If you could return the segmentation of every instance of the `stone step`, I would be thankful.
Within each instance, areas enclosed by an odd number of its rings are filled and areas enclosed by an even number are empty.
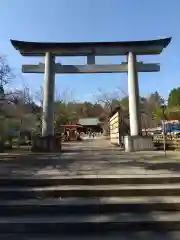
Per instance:
[[[112,232],[103,234],[103,231],[99,234],[91,235],[89,237],[89,233],[88,235],[83,234],[75,236],[71,236],[55,234],[27,234],[0,234],[0,239],[3,240],[61,240],[111,240],[145,240],[180,240],[180,231],[158,231],[160,232],[154,231],[145,231],[129,232],[123,231],[125,232],[120,232],[114,231],[116,232]]]
[[[36,186],[42,187],[47,186],[70,185],[97,185],[120,184],[163,184],[176,183],[180,183],[180,174],[146,174],[148,175],[140,174],[129,175],[123,174],[125,175],[103,175],[97,176],[99,175],[71,176],[51,176],[53,177],[45,176],[29,177],[25,177],[21,178],[15,177],[6,178],[1,177],[0,180],[0,187],[10,186],[13,187],[38,187]]]
[[[173,213],[165,212],[152,212],[147,214],[126,213],[112,214],[90,215],[83,216],[79,215],[57,216],[59,217],[51,216],[44,216],[32,217],[28,216],[12,217],[0,217],[0,233],[38,233],[67,234],[94,234],[96,233],[116,231],[165,231],[180,230],[180,212]]]
[[[153,211],[180,211],[180,197],[168,197],[158,196],[156,197],[113,197],[91,198],[74,198],[52,199],[34,199],[23,201],[25,200],[7,201],[0,201],[0,216],[11,216],[28,215],[32,216],[43,215],[54,215],[52,216],[61,215],[76,214],[80,215],[91,214],[114,213],[122,212],[143,213],[147,213]]]
[[[85,185],[87,186],[81,185],[66,185],[50,187],[26,187],[28,188],[2,187],[0,189],[0,200],[10,200],[21,199],[38,198],[42,199],[47,198],[56,198],[63,197],[61,198],[70,197],[87,197],[85,198],[94,197],[110,197],[119,196],[124,197],[147,196],[180,196],[180,184],[174,184],[164,184],[163,185],[159,184],[148,185],[144,184],[134,185],[97,185],[93,186]]]

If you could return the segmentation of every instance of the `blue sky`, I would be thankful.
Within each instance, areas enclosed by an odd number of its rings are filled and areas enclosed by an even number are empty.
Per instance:
[[[176,0],[167,1],[163,0],[50,0],[0,0],[0,54],[6,55],[10,64],[17,76],[11,85],[14,87],[18,87],[22,86],[22,82],[30,87],[32,92],[36,92],[43,83],[43,75],[38,74],[21,74],[21,65],[27,63],[37,63],[44,60],[38,58],[28,57],[23,57],[10,45],[10,39],[33,41],[57,41],[61,42],[96,41],[115,41],[155,39],[161,37],[172,37],[172,42],[164,51],[161,55],[139,57],[138,60],[143,60],[149,62],[157,62],[161,63],[161,73],[143,73],[139,74],[140,95],[147,95],[151,92],[158,90],[166,99],[171,88],[180,86],[180,1]],[[81,100],[91,100],[93,95],[98,92],[99,87],[107,92],[112,92],[119,87],[126,91],[127,89],[127,74],[96,74],[92,75],[56,75],[56,91],[60,93],[68,89],[73,92],[74,98]],[[118,63],[126,59],[124,57],[98,57],[96,63]],[[61,58],[57,60],[65,64],[83,64],[86,59],[77,57],[78,58]]]

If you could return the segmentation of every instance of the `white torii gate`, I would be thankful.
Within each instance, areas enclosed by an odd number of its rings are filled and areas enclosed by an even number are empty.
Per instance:
[[[45,64],[31,65],[23,65],[21,70],[25,73],[45,73],[43,108],[42,136],[54,135],[54,102],[55,74],[66,74],[64,73],[72,74],[77,73],[81,74],[100,73],[107,73],[128,72],[129,111],[130,121],[130,130],[131,136],[138,136],[140,133],[139,101],[138,72],[156,72],[160,71],[160,64],[144,63],[136,61],[136,56],[139,55],[160,54],[165,47],[171,42],[171,38],[167,38],[165,39],[143,41],[123,42],[107,42],[85,43],[48,43],[26,42],[11,40],[12,45],[24,56],[45,56]],[[95,65],[95,56],[110,56],[113,55],[127,55],[127,63],[106,65]],[[55,63],[55,56],[87,56],[87,65],[63,65]]]

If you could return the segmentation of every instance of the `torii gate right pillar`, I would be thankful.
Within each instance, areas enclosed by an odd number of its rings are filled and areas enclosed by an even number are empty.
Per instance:
[[[129,108],[130,126],[130,135],[132,136],[136,136],[140,135],[141,129],[140,117],[139,100],[139,90],[138,79],[138,75],[136,67],[136,56],[133,52],[129,52],[128,55],[128,84],[129,102]]]

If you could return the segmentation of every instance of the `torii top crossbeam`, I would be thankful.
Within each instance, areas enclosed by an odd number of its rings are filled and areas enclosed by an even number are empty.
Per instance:
[[[137,55],[160,54],[165,47],[171,42],[171,38],[166,38],[162,39],[153,40],[139,41],[115,42],[71,42],[61,43],[53,42],[55,43],[50,42],[46,43],[47,42],[28,42],[24,41],[10,40],[15,49],[19,50],[23,56],[44,56],[46,52],[50,52],[57,56],[82,56],[93,55],[97,56],[120,55],[127,55],[130,51]]]

